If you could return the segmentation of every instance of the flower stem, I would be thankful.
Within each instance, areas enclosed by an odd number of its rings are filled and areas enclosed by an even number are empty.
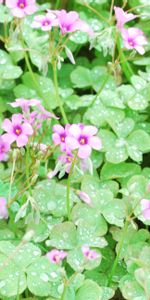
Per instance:
[[[119,37],[117,40],[117,46],[118,50],[121,63],[122,69],[128,81],[131,82],[131,78],[134,74],[134,73],[130,65],[126,60],[125,54],[123,52],[121,48],[120,41]]]
[[[57,68],[56,61],[54,61],[52,65],[53,67],[53,69],[54,83],[56,95],[57,105],[59,106],[63,119],[65,124],[68,124],[69,123],[65,112],[63,106],[62,102],[59,95],[58,85],[57,72]]]
[[[43,98],[43,100],[45,104],[45,105],[50,112],[52,112],[52,110],[50,106],[50,104],[48,100],[44,95],[39,85],[39,84],[36,79],[34,72],[33,72],[29,57],[28,58],[28,53],[25,49],[25,45],[22,32],[21,25],[20,28],[20,37],[22,45],[24,51],[24,55],[25,61],[31,77],[35,86],[35,88],[37,92],[37,93],[42,100]]]
[[[9,190],[8,201],[8,205],[9,205],[11,197],[11,193],[13,181],[15,169],[16,161],[17,155],[16,157],[17,153],[16,155],[16,150],[14,150],[13,157],[13,163],[12,168],[10,181]]]
[[[30,182],[29,177],[30,179],[30,174],[29,165],[30,167],[29,163],[30,157],[29,148],[27,144],[26,149],[26,175],[27,185],[29,185],[29,191],[31,195],[31,189]]]
[[[68,177],[67,184],[67,192],[66,203],[67,215],[69,221],[70,219],[70,197],[71,181],[71,177],[73,173],[74,168],[76,163],[77,155],[78,152],[76,152],[75,156],[72,163]]]
[[[107,73],[103,80],[103,81],[97,93],[89,106],[89,107],[93,106],[95,102],[103,90],[109,78],[110,74],[108,73]]]
[[[124,228],[123,232],[122,237],[119,242],[118,245],[118,252],[112,267],[109,277],[108,281],[108,285],[109,287],[111,283],[115,272],[117,266],[119,261],[123,245],[126,235],[129,223],[129,219],[127,218],[125,222]]]
[[[55,10],[57,10],[60,6],[60,2],[62,1],[58,0],[57,0],[55,6]]]
[[[67,290],[67,284],[65,284],[64,287],[64,289],[60,300],[65,300],[65,298]]]

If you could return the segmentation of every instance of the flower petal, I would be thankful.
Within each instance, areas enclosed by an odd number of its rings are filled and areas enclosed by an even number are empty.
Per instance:
[[[68,148],[72,150],[79,148],[79,144],[77,140],[73,137],[66,137],[65,141]]]
[[[78,153],[78,157],[84,159],[90,156],[91,155],[91,151],[92,151],[90,146],[88,145],[84,145],[80,147]]]
[[[100,150],[102,147],[102,143],[100,138],[95,136],[94,137],[90,137],[89,140],[89,144],[92,148],[96,150]]]
[[[17,138],[16,142],[17,144],[17,145],[19,148],[25,146],[28,142],[28,137],[26,135],[22,134]]]
[[[29,135],[29,136],[33,134],[33,130],[32,126],[28,123],[24,123],[22,126],[22,130],[23,134],[28,135]]]
[[[92,136],[96,134],[97,134],[98,130],[95,126],[85,126],[83,129],[82,133],[84,136],[84,134],[88,136]]]
[[[2,125],[2,129],[6,131],[7,132],[12,133],[13,131],[13,127],[11,121],[9,119],[5,119]]]

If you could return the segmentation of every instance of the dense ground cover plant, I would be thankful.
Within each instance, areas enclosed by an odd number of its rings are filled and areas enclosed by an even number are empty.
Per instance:
[[[0,299],[5,300],[25,299],[70,300],[106,300],[110,299],[150,300],[150,168],[149,163],[150,141],[150,117],[149,113],[150,91],[149,23],[150,9],[149,0],[110,1],[104,0],[37,1],[33,0],[0,0],[0,186]]]

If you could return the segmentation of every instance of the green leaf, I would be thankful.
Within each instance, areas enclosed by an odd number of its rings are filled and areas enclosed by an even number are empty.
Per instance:
[[[124,225],[124,219],[126,215],[125,205],[123,201],[120,199],[114,199],[113,201],[108,199],[106,203],[103,204],[103,207],[101,207],[101,211],[108,223],[111,224],[118,225],[116,226],[123,227]]]
[[[128,136],[133,129],[135,124],[133,120],[134,119],[129,118],[125,118],[122,122],[111,122],[111,121],[109,122],[111,127],[112,127],[113,130],[119,138],[124,138]]]
[[[141,129],[137,130],[130,134],[130,135],[127,139],[127,140],[129,144],[129,145],[137,147],[137,149],[143,152],[147,152],[150,151],[150,136],[143,130],[139,130]]]
[[[32,243],[28,243],[17,249],[14,245],[7,241],[0,241],[0,252],[8,256],[8,257],[13,255],[13,260],[15,263],[17,267],[18,265],[19,270],[22,269],[23,269],[35,261],[41,254],[41,252],[39,248],[33,244]]]
[[[76,295],[76,300],[92,300],[90,299],[95,300],[102,300],[102,290],[94,281],[90,280],[86,280],[84,283],[79,289]]]
[[[49,245],[50,245],[59,249],[73,249],[77,244],[77,237],[76,228],[74,224],[70,222],[63,222],[65,223],[58,224],[54,226],[51,232],[50,236]]]
[[[103,167],[102,168],[101,173],[101,177],[103,180],[110,179],[123,178],[133,176],[135,174],[140,174],[141,170],[140,166],[134,163],[123,163],[125,162],[118,164],[105,163]]]
[[[0,254],[0,294],[3,300],[3,297],[10,297],[23,293],[23,292],[26,288],[26,278],[24,273],[15,262],[11,259],[11,260],[4,254]]]
[[[97,252],[99,256],[99,257],[93,260],[87,260],[84,256],[82,252],[81,248],[77,248],[71,251],[70,251],[67,257],[67,261],[71,267],[75,272],[81,272],[85,269],[89,270],[94,269],[100,265],[101,259],[102,258],[100,252],[99,253],[97,249]]]
[[[17,66],[13,65],[11,58],[5,51],[1,50],[0,51],[0,79],[4,79],[5,81],[5,79],[9,80],[11,79],[15,79],[21,76],[22,72],[21,68]]]
[[[127,275],[123,277],[120,282],[120,288],[124,298],[130,300],[146,300],[146,297],[145,292],[138,283],[132,275]]]
[[[124,117],[124,113],[121,109],[117,108],[112,108],[104,106],[101,102],[97,101],[96,101],[92,107],[87,110],[84,116],[85,119],[89,121],[94,125],[98,127],[102,126],[109,122],[110,120],[115,121],[121,122],[122,121]]]
[[[92,84],[92,82],[90,70],[84,67],[80,66],[79,66],[71,73],[70,77],[71,75],[71,80],[75,87],[80,88],[90,87]]]
[[[67,195],[66,187],[61,184],[57,183],[53,180],[43,180],[36,185],[33,191],[33,196],[38,205],[40,211],[46,215],[50,213],[56,217],[61,217],[66,215],[67,214],[66,207],[66,193]],[[78,198],[72,190],[70,194],[71,195],[70,200],[71,198],[70,205],[72,206],[73,201],[78,200]]]
[[[0,23],[10,22],[13,18],[13,17],[14,16],[10,15],[10,12],[8,8],[4,5],[1,5],[0,3],[0,14],[1,18],[0,19]]]
[[[32,264],[32,265],[28,267],[27,272],[27,285],[29,290],[32,294],[37,296],[44,297],[50,296],[58,298],[60,297],[63,291],[63,285],[61,282],[61,268],[57,264],[53,264],[46,258],[48,257],[42,257],[38,259]]]
[[[81,203],[74,206],[74,207],[72,211],[72,218],[74,223],[78,226],[82,228],[85,228],[85,231],[89,229],[93,235],[94,236],[102,236],[106,234],[107,230],[107,224],[104,219],[102,215],[98,212],[96,208],[93,208]],[[90,242],[90,239],[89,240]]]

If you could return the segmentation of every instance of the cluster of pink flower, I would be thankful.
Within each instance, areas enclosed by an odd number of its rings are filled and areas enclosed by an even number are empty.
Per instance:
[[[62,35],[80,30],[81,31],[86,32],[92,36],[93,32],[88,25],[88,24],[80,19],[78,13],[74,11],[67,12],[64,10],[48,10],[46,14],[39,15],[35,16],[32,26],[34,28],[39,28],[44,31],[48,31],[52,29],[52,27],[59,27]],[[6,6],[11,9],[12,14],[16,17],[18,18],[22,18],[26,16],[26,15],[30,15],[36,12],[37,10],[36,0],[6,0]]]
[[[92,149],[99,150],[103,147],[102,146],[100,138],[96,136],[98,129],[94,126],[85,125],[81,124],[66,124],[65,128],[60,125],[54,125],[52,138],[55,145],[60,145],[61,151],[64,152],[72,159],[73,155],[71,151],[77,149],[77,154],[79,158],[84,159],[88,158],[91,155]]]
[[[67,257],[67,252],[62,250],[54,249],[52,250],[46,254],[46,256],[50,261],[51,262],[56,264],[60,264],[63,259]],[[89,246],[87,245],[83,245],[81,248],[81,250],[85,258],[90,261],[94,260],[98,258],[99,258],[99,254],[94,250],[91,250]]]
[[[16,99],[16,101],[12,103],[10,103],[11,106],[15,108],[17,107],[21,107],[22,111],[22,113],[12,115],[12,119],[11,120],[7,119],[6,118],[2,124],[2,129],[7,132],[0,136],[0,161],[5,160],[7,160],[8,156],[8,153],[10,149],[10,145],[14,142],[16,142],[18,148],[23,147],[28,143],[28,141],[29,137],[36,133],[36,129],[41,127],[43,121],[49,118],[57,118],[55,115],[45,110],[40,101],[35,99],[31,99],[29,100],[21,98],[22,99]],[[36,107],[35,111],[30,112],[30,107]]]
[[[148,44],[146,43],[148,43],[146,38],[141,30],[135,27],[124,28],[124,25],[128,22],[138,17],[135,15],[131,13],[124,12],[122,8],[118,7],[114,7],[116,19],[117,21],[117,27],[118,29],[121,33],[124,43],[125,48],[128,49],[135,49],[139,54],[143,55],[145,52],[144,48],[143,46]]]
[[[86,22],[82,21],[79,17],[78,13],[74,11],[67,12],[64,10],[48,10],[48,11],[45,15],[41,15],[35,16],[34,21],[32,24],[32,27],[35,28],[39,28],[44,31],[48,31],[52,29],[52,27],[59,27],[61,31],[61,34],[64,35],[68,33],[71,33],[79,30],[85,32],[86,32],[91,35],[93,34],[92,30],[91,29]]]
[[[90,169],[88,161],[92,151],[92,148],[96,150],[100,150],[102,148],[102,144],[100,138],[96,136],[98,129],[94,126],[85,125],[81,124],[67,124],[64,129],[64,127],[60,125],[54,125],[53,127],[53,131],[52,138],[55,145],[60,147],[61,152],[65,152],[59,156],[58,159],[58,163],[55,168],[54,171],[49,172],[48,174],[48,178],[50,179],[56,175],[60,170],[61,172],[62,165],[64,168],[65,173],[69,173],[73,161],[75,157],[75,153],[73,153],[74,149],[76,153],[76,155],[80,160],[80,169],[84,171],[88,169]],[[83,197],[84,199],[85,197],[85,202],[90,203],[89,199],[84,195],[79,193],[79,197],[84,201]]]

